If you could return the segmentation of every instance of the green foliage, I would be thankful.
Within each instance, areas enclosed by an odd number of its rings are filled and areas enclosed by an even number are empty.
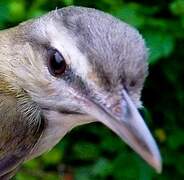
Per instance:
[[[168,57],[171,53],[173,51],[174,45],[174,40],[173,36],[168,33],[160,32],[161,31],[157,32],[151,31],[149,30],[144,32],[144,37],[146,38],[148,47],[150,47],[150,54],[149,58],[150,64],[156,63],[160,58],[164,57]]]
[[[184,107],[184,82],[183,84],[184,71],[184,0],[178,0],[143,1],[119,0],[55,0],[51,1],[47,0],[32,0],[28,1],[24,0],[0,0],[0,27],[1,29],[13,26],[20,22],[30,18],[39,16],[53,9],[71,5],[79,5],[97,8],[110,13],[115,16],[137,28],[143,34],[150,52],[150,74],[147,80],[143,93],[143,101],[146,108],[145,113],[148,124],[156,139],[159,144],[163,158],[163,173],[159,176],[146,164],[115,135],[100,124],[87,125],[84,127],[77,128],[64,138],[60,144],[53,150],[46,154],[25,164],[15,178],[17,180],[28,180],[47,179],[45,180],[68,179],[73,178],[77,180],[87,180],[98,179],[102,180],[109,179],[114,179],[118,180],[127,179],[138,179],[142,180],[159,179],[183,179],[184,175],[184,119],[183,115]]]

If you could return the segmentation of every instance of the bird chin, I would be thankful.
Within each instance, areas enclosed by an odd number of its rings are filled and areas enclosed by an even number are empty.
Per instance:
[[[43,132],[40,138],[34,148],[30,154],[27,158],[27,160],[33,159],[34,158],[53,148],[67,133],[77,126],[97,121],[95,119],[91,118],[91,116],[85,114],[79,113],[74,113],[72,114],[60,111],[52,110],[44,108],[43,107],[42,111],[45,118],[45,127]]]

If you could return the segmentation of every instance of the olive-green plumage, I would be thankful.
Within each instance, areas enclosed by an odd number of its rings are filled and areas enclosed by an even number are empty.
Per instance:
[[[8,95],[7,90],[4,93],[1,88],[0,93],[0,169],[1,179],[6,177],[7,179],[9,175],[13,175],[13,171],[22,163],[35,145],[41,135],[44,125],[44,121],[43,121],[40,109],[37,105],[28,98],[26,98],[26,95],[21,94],[16,94],[16,97],[11,91]]]
[[[20,61],[19,58],[25,58],[16,50],[16,46],[21,44],[24,42],[15,43],[18,33],[18,28],[13,28],[6,31],[1,31],[0,34],[0,179],[8,179],[13,176],[20,164],[22,163],[33,148],[41,136],[44,125],[44,122],[40,107],[36,103],[32,101],[30,97],[24,89],[19,86],[17,82],[18,80],[14,70],[14,66],[16,61]]]

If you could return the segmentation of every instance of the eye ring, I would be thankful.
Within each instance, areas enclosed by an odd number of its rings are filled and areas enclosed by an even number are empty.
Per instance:
[[[64,73],[66,69],[66,62],[62,54],[56,49],[51,48],[49,49],[48,50],[48,58],[47,63],[48,69],[51,75],[56,77],[60,77],[63,73],[64,75]]]

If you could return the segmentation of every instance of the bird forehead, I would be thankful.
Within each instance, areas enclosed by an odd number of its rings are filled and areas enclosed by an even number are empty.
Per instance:
[[[143,39],[139,32],[132,27],[125,23],[115,18],[110,15],[97,10],[92,9],[76,8],[71,7],[60,11],[62,15],[63,20],[63,24],[66,28],[71,37],[73,37],[76,41],[76,45],[80,52],[86,56],[93,71],[97,73],[99,77],[104,78],[110,76],[109,78],[115,81],[124,73],[134,74],[134,76],[141,73],[144,74],[147,68],[147,62],[146,64],[147,56],[147,50]]]

